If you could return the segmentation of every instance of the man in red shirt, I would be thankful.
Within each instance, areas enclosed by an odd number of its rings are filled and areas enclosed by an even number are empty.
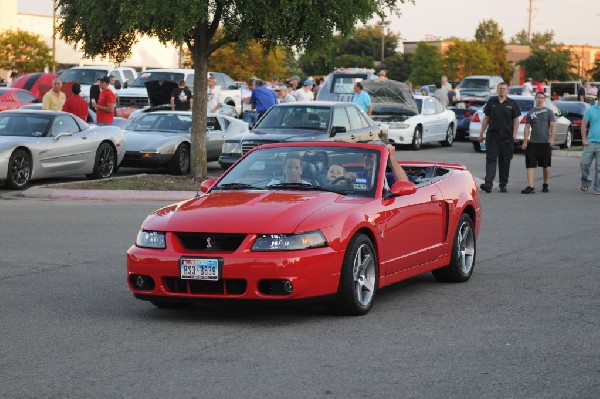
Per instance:
[[[72,86],[72,91],[73,95],[68,98],[65,103],[62,109],[63,111],[72,113],[80,118],[84,121],[87,121],[88,115],[89,114],[87,102],[80,96],[81,88],[79,83],[75,82]]]
[[[108,125],[112,124],[114,119],[115,97],[109,87],[110,79],[108,76],[104,76],[99,79],[99,83],[101,91],[98,102],[92,99],[92,105],[96,111],[96,121],[98,125]]]

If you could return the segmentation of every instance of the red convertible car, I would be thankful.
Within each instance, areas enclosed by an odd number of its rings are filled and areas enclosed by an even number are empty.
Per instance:
[[[373,305],[378,289],[430,270],[438,281],[465,282],[470,278],[475,264],[476,242],[481,220],[481,208],[476,185],[472,176],[461,164],[400,162],[410,180],[392,182],[389,151],[385,145],[330,142],[264,144],[249,152],[217,180],[205,180],[201,186],[203,193],[195,198],[162,208],[147,217],[127,255],[128,283],[136,298],[149,301],[157,307],[180,307],[208,299],[269,300],[287,301],[310,299],[323,301],[336,314],[365,315]]]

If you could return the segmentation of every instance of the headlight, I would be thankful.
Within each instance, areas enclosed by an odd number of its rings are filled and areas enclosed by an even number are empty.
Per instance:
[[[140,230],[137,236],[136,241],[136,246],[140,247],[149,248],[158,248],[162,249],[166,248],[165,232],[150,231]]]
[[[299,250],[312,248],[327,247],[327,242],[322,232],[318,231],[314,231],[312,232],[308,232],[296,234],[289,234],[259,235],[254,243],[252,247],[252,251],[282,251]]]
[[[390,127],[396,129],[406,129],[411,127],[411,125],[406,123],[390,123]]]
[[[223,146],[222,147],[222,152],[223,154],[234,153],[240,154],[242,153],[242,149],[241,142],[224,142]]]

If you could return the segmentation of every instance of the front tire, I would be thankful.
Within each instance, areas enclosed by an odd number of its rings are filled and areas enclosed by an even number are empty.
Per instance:
[[[422,145],[422,127],[420,126],[416,126],[414,134],[413,141],[411,145],[412,150],[419,151]]]
[[[173,157],[169,162],[167,166],[170,174],[175,175],[184,175],[189,173],[190,167],[190,150],[187,144],[181,143],[177,149]]]
[[[21,190],[26,188],[31,179],[32,168],[31,159],[26,150],[18,149],[13,152],[9,160],[8,167],[8,172],[5,186],[10,189]]]
[[[453,145],[454,139],[453,125],[451,124],[449,124],[446,134],[446,140],[441,142],[441,145],[445,147],[450,147]]]
[[[475,263],[476,247],[476,239],[472,221],[470,216],[466,214],[462,214],[459,220],[458,226],[454,238],[450,264],[444,268],[437,269],[432,272],[435,279],[441,282],[467,282],[472,274]]]
[[[93,172],[85,176],[89,179],[104,179],[108,178],[112,176],[116,169],[116,152],[112,146],[108,143],[104,142],[100,144],[97,150],[96,155]]]
[[[330,304],[330,309],[336,313],[346,315],[363,315],[369,312],[373,305],[377,291],[378,261],[372,242],[365,234],[358,233],[351,239],[345,254],[341,272],[339,286],[336,299]]]

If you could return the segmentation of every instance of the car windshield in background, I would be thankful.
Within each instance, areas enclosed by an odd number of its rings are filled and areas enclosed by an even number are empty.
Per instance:
[[[185,78],[183,73],[170,72],[162,71],[160,72],[142,72],[134,81],[129,87],[138,87],[145,88],[145,82],[152,81],[157,81],[164,80],[178,83],[181,80]],[[185,85],[192,86],[187,80]]]
[[[358,75],[349,75],[333,76],[332,91],[333,93],[342,94],[354,94],[354,87],[355,83],[367,79],[367,75],[363,74]]]
[[[307,106],[285,106],[273,107],[255,127],[255,129],[303,129],[324,130],[328,130],[331,111],[331,107]]]
[[[52,116],[44,116],[20,114],[19,115],[4,113],[0,113],[0,136],[36,137],[43,137],[47,135],[51,122]]]
[[[91,85],[95,84],[98,79],[103,76],[106,76],[109,72],[105,69],[70,69],[61,74],[61,80],[64,82],[75,81],[80,84]]]
[[[127,127],[127,130],[134,131],[181,133],[187,133],[191,131],[192,120],[191,115],[169,114],[164,114],[150,113],[141,117]]]
[[[463,80],[460,86],[461,89],[478,89],[489,90],[489,80],[487,79],[467,79]]]
[[[571,113],[579,114],[583,115],[590,106],[588,103],[580,102],[562,101],[558,101],[554,103],[561,111]]]
[[[518,103],[522,113],[528,112],[534,107],[535,103],[533,100],[517,99],[517,103]]]
[[[373,197],[378,178],[379,152],[373,150],[344,147],[324,147],[309,146],[305,147],[285,147],[256,149],[233,167],[212,190],[304,190],[331,191],[346,195],[369,197]]]

